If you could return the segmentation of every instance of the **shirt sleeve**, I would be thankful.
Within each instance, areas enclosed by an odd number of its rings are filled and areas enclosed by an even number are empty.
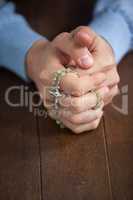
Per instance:
[[[109,0],[111,1],[110,5],[108,2],[108,5],[104,6],[104,9],[99,8],[98,10],[98,6],[96,10],[100,12],[95,12],[95,16],[93,20],[90,25],[97,33],[105,38],[111,45],[114,50],[116,58],[116,61],[119,62],[125,54],[129,51],[133,49],[133,1],[131,0],[119,0],[113,1]]]
[[[23,79],[28,81],[28,77],[26,73],[25,58],[27,52],[34,42],[42,38],[45,39],[40,35],[31,29],[25,19],[20,15],[15,13],[15,8],[14,4],[10,2],[5,4],[0,7],[0,65],[5,67],[15,73]]]

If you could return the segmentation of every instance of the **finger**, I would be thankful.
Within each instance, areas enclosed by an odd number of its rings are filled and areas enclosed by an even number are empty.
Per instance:
[[[118,85],[115,85],[115,86],[111,88],[107,96],[105,96],[104,100],[104,104],[107,105],[111,103],[114,97],[118,95],[119,94],[119,90]]]
[[[110,86],[117,85],[120,81],[120,77],[117,71],[117,68],[116,67],[112,69],[105,72],[105,74],[107,78],[104,83],[104,85],[108,86],[112,87]]]
[[[44,70],[41,71],[39,78],[40,78],[39,80],[43,86],[47,86],[47,87],[52,85],[53,81],[54,75],[58,70],[65,70],[65,68],[61,63],[53,62],[55,61],[51,59],[49,62],[50,63],[46,65],[48,66],[44,66]]]
[[[118,85],[113,86],[110,90],[110,91],[113,97],[114,96],[115,96],[119,94],[120,92]]]
[[[100,73],[92,77],[90,76],[86,76],[78,77],[77,74],[72,73],[68,73],[70,74],[65,75],[62,79],[60,83],[60,87],[61,91],[62,91],[66,94],[77,96],[79,96],[83,95],[83,94],[88,92],[93,89],[98,88],[96,87],[105,81],[105,79],[106,79],[104,74]],[[51,96],[49,92],[50,86],[44,87],[44,85],[45,84],[41,83],[39,85],[39,90],[40,90],[44,98],[49,101],[53,101],[53,97]],[[51,86],[52,84],[52,77],[47,84],[51,82]]]
[[[49,93],[46,86],[45,88],[44,85],[42,83],[38,83],[37,87],[39,92],[42,103],[46,109],[49,109],[53,108],[54,104],[54,101],[52,101],[52,97],[51,96],[48,100],[47,98],[47,94],[49,97]]]
[[[76,62],[74,60],[70,60],[69,64],[68,65],[72,66],[76,66]]]
[[[62,108],[67,108],[71,111],[76,114],[77,113],[85,112],[86,111],[92,109],[96,106],[97,102],[97,96],[93,93],[89,92],[91,93],[84,94],[86,95],[79,97],[70,97],[72,96],[67,97],[63,97],[63,98],[59,100],[59,103]],[[100,88],[97,92],[101,98],[102,99],[104,99],[107,95],[109,91],[110,90],[106,87],[102,87],[104,88]]]
[[[79,134],[84,132],[87,131],[93,130],[97,128],[100,122],[101,118],[94,121],[90,123],[81,125],[78,126],[73,124],[67,120],[63,118],[61,120],[64,125],[71,130],[76,134]]]
[[[101,37],[96,34],[91,28],[87,27],[79,27],[73,31],[74,38],[77,43],[83,46],[87,46],[87,47],[91,54],[92,52],[93,60],[93,67],[89,68],[87,73],[89,74],[93,74],[99,72],[99,71],[103,72],[112,68],[115,66],[116,66],[115,61],[114,54],[111,47],[109,46],[108,42],[107,42]],[[108,59],[105,59],[106,57],[107,54]],[[109,55],[110,53],[110,57]]]
[[[73,31],[72,32],[73,36],[76,43],[84,47],[87,47],[91,53],[91,47],[96,37],[96,33],[91,29],[90,28],[85,26],[82,26],[77,28]]]
[[[67,55],[69,55],[71,59],[73,59],[76,63],[78,65],[83,68],[88,68],[93,65],[93,58],[89,51],[87,47],[83,47],[75,42],[75,41],[71,34],[67,33],[63,33],[61,34],[54,39],[53,44],[56,48],[57,48],[62,52]]]
[[[103,111],[101,109],[93,110],[88,110],[84,112],[78,114],[74,114],[70,111],[65,109],[59,109],[59,115],[61,119],[62,117],[67,120],[73,124],[78,125],[89,123],[99,118],[101,118],[102,114],[103,116]]]
[[[66,94],[67,94],[75,96],[81,96],[98,87],[98,85],[102,84],[105,80],[106,79],[105,74],[101,73],[95,74],[97,75],[89,76],[87,75],[79,77],[75,74],[74,73],[70,73],[63,77],[63,78],[60,82],[60,89]]]
[[[57,113],[54,109],[50,109],[46,112],[48,112],[48,116],[52,119],[55,120],[59,119],[57,115]]]

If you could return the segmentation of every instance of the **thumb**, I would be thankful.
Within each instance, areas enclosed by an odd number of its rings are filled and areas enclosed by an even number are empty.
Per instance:
[[[87,47],[90,53],[93,49],[92,48],[92,47],[94,43],[96,38],[96,34],[93,30],[88,27],[78,27],[78,28],[73,31],[72,30],[73,37],[75,41],[77,44],[78,45],[82,46],[83,47]]]
[[[83,69],[87,69],[91,67],[93,64],[93,58],[91,54],[89,52],[87,47],[83,47],[75,42],[74,37],[73,39],[72,34],[66,33],[62,33],[55,38],[53,42],[53,45],[66,55],[69,56],[70,60],[71,60],[75,61],[76,65]]]

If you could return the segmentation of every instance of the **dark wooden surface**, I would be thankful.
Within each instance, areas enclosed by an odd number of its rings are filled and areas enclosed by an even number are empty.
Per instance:
[[[0,79],[0,200],[63,200],[133,200],[133,91],[133,54],[129,54],[122,62],[119,66],[121,81],[120,88],[128,84],[128,94],[119,95],[114,102],[115,106],[120,108],[122,104],[122,100],[129,97],[128,106],[129,113],[126,116],[119,112],[111,106],[106,109],[104,117],[98,129],[79,136],[72,135],[70,131],[66,130],[60,130],[53,121],[47,118],[35,116],[33,112],[29,112],[28,107],[22,107],[16,108],[8,106],[5,100],[5,93],[10,86],[21,86],[25,84],[15,76],[3,70],[0,71],[1,78]],[[45,32],[42,22],[40,18],[33,22],[35,28],[44,34]],[[14,102],[18,102],[20,96],[19,91],[12,93],[10,98]],[[30,95],[32,87],[28,86]],[[51,37],[52,33],[47,35]]]

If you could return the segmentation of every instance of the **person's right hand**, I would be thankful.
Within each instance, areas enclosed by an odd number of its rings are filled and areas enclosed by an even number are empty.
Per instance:
[[[105,98],[104,100],[104,104],[106,105],[112,102],[113,98],[117,95],[119,91],[118,86],[120,80],[120,76],[119,76],[116,62],[114,50],[113,49],[107,40],[102,37],[92,30],[90,27],[86,26],[85,27],[83,26],[84,27],[79,27],[73,31],[73,38],[74,36],[76,42],[83,46],[87,46],[89,50],[93,57],[93,65],[92,67],[87,69],[88,70],[81,69],[83,67],[81,67],[77,70],[81,72],[80,73],[90,74],[94,74],[98,72],[103,72],[106,76],[106,81],[104,82],[104,86],[106,86],[109,88],[109,92]]]
[[[51,105],[50,107],[48,103],[52,101],[51,97],[47,91],[49,90],[47,90],[52,84],[53,75],[56,71],[60,69],[64,69],[64,66],[70,63],[71,59],[70,55],[68,55],[68,52],[65,56],[65,51],[61,52],[56,47],[57,41],[61,42],[61,37],[63,36],[59,36],[56,38],[51,42],[46,42],[42,40],[36,42],[33,46],[29,51],[27,58],[27,64],[28,74],[30,78],[34,81],[43,99],[44,105],[48,108],[46,109],[51,110]],[[105,76],[103,73],[99,73],[93,76],[86,75],[79,77],[78,78],[76,74],[72,73],[66,75],[61,82],[60,87],[62,91],[66,94],[67,94],[79,97],[87,93],[91,90],[96,88],[105,81]],[[72,43],[70,46],[71,51],[71,55],[73,59],[75,62],[79,62],[80,58],[80,57],[84,57],[85,54],[88,53],[88,50],[81,48],[73,46],[73,52],[72,49]],[[75,132],[76,132],[77,128],[74,129],[69,126],[67,121],[64,121],[65,125],[69,128]],[[93,118],[92,117],[88,117],[88,121],[84,123],[88,124],[93,122]],[[101,116],[101,110],[99,110],[99,114],[97,110],[96,116],[100,116],[99,119]],[[63,40],[62,39],[62,43],[63,43],[69,47],[69,43],[65,44]],[[78,129],[77,133],[78,132],[83,132]],[[84,105],[80,105],[81,109]],[[94,124],[93,125],[89,127],[94,127]],[[90,109],[88,108],[86,107],[86,110]],[[77,127],[77,124],[76,126],[73,127]],[[103,90],[102,93],[104,93]],[[94,112],[93,115],[95,114]]]

